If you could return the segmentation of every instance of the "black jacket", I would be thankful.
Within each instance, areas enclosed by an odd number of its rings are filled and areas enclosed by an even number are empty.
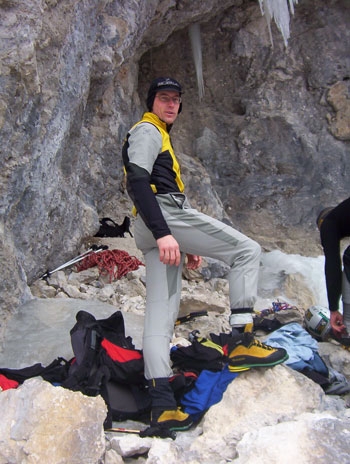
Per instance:
[[[346,237],[350,237],[350,197],[349,197],[332,210],[326,217],[322,223],[320,230],[321,242],[323,247],[325,258],[325,273],[328,301],[330,311],[334,311],[338,310],[339,302],[342,289],[342,264],[340,252],[340,241]]]

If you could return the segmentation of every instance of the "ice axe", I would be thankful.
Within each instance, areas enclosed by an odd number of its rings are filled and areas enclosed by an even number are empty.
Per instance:
[[[111,427],[113,428],[106,429],[105,432],[114,432],[127,433],[138,434],[142,431],[137,429],[132,429],[120,427]]]
[[[177,318],[176,323],[175,321],[175,326],[179,325],[186,322],[201,316],[208,316],[208,312],[205,310],[201,311],[192,312],[184,316]]]
[[[47,271],[39,278],[44,279],[46,279],[51,276],[54,272],[65,269],[65,268],[73,265],[87,257],[91,255],[108,249],[108,245],[92,245],[90,248],[81,254],[70,260],[61,265],[55,269],[51,271]]]
[[[176,438],[176,432],[165,427],[159,426],[160,427],[154,426],[156,427],[147,427],[146,429],[142,430],[131,429],[119,427],[113,427],[105,430],[105,432],[116,432],[125,433],[138,434],[142,438],[149,437],[172,438],[174,441]]]

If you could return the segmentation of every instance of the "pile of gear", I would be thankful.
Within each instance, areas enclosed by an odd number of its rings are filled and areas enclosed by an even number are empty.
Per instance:
[[[189,346],[172,346],[170,353],[174,375],[168,378],[179,408],[187,417],[185,429],[199,421],[212,405],[220,401],[228,385],[241,373],[253,368],[270,367],[283,363],[305,375],[320,385],[327,394],[344,394],[350,392],[350,386],[345,377],[327,366],[319,354],[317,340],[298,323],[292,322],[269,330],[264,322],[276,312],[293,308],[285,303],[275,302],[271,308],[255,317],[255,328],[271,332],[263,344],[251,332],[211,334],[208,338],[202,337],[197,329],[189,334]],[[143,351],[136,349],[131,338],[125,334],[124,318],[120,310],[107,318],[99,320],[86,311],[79,311],[76,315],[76,323],[70,332],[74,357],[68,361],[60,357],[47,366],[37,364],[21,369],[0,368],[0,385],[2,389],[15,388],[29,378],[40,376],[48,382],[91,396],[102,395],[107,405],[108,412],[104,425],[106,431],[126,431],[121,428],[113,427],[113,423],[132,419],[148,424],[151,410],[150,386],[144,377]],[[171,417],[165,417],[156,428],[148,426],[141,430],[131,430],[142,437],[155,436],[175,438]],[[320,319],[327,317],[316,307],[311,307],[306,314],[307,328],[321,338],[329,333],[327,323],[320,332]],[[206,314],[199,312],[178,320],[176,324],[184,323],[188,320]]]
[[[151,399],[148,383],[144,377],[144,367],[142,351],[135,348],[132,339],[125,334],[124,319],[120,310],[105,319],[97,320],[93,315],[85,311],[79,311],[76,316],[76,323],[70,332],[74,358],[68,361],[59,357],[46,367],[38,364],[21,369],[0,368],[0,381],[3,389],[15,388],[29,378],[40,376],[48,382],[91,396],[101,395],[107,404],[108,412],[104,425],[106,429],[112,429],[112,421],[123,421],[129,419],[135,419],[147,422],[151,407]],[[256,340],[250,332],[234,336],[230,334],[211,335],[211,340],[199,336],[198,330],[190,333],[191,343],[188,347],[174,347],[170,353],[175,373],[169,380],[179,406],[191,411],[191,424],[199,420],[211,405],[219,401],[229,381],[233,380],[238,373],[254,367],[269,367],[283,362],[289,357],[285,349],[268,347],[268,355],[266,355],[266,347]],[[174,436],[168,420],[166,426],[153,431],[150,427],[140,432],[140,436]],[[214,396],[208,395],[211,383]],[[204,399],[201,392],[205,386],[206,395]],[[260,356],[260,351],[264,351],[264,357]],[[177,323],[184,322],[182,317]],[[202,314],[196,313],[190,317]]]
[[[292,311],[298,308],[290,306],[286,303],[274,302],[271,308],[262,311],[254,318],[254,330],[262,330],[265,332],[270,333],[264,341],[269,345],[275,347],[284,347],[288,353],[289,357],[285,362],[287,366],[300,372],[317,383],[322,387],[326,394],[341,395],[346,394],[350,392],[350,385],[346,377],[329,366],[325,362],[319,354],[318,342],[325,342],[331,339],[335,340],[345,349],[349,350],[349,339],[336,334],[331,330],[329,309],[321,306],[311,306],[306,310],[302,324],[297,322],[290,322],[286,324],[282,324],[275,316],[276,311],[288,310]]]

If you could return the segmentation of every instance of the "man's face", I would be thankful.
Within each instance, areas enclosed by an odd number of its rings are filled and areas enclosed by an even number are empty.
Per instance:
[[[173,124],[177,117],[181,100],[179,93],[175,91],[159,91],[156,95],[154,100],[152,112],[158,116],[161,120],[167,124]]]

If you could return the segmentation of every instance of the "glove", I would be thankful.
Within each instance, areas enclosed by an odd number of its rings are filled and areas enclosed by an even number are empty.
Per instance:
[[[170,438],[174,439],[175,441],[176,436],[176,432],[169,429],[165,427],[157,426],[151,426],[143,430],[139,433],[140,438],[149,437]]]

